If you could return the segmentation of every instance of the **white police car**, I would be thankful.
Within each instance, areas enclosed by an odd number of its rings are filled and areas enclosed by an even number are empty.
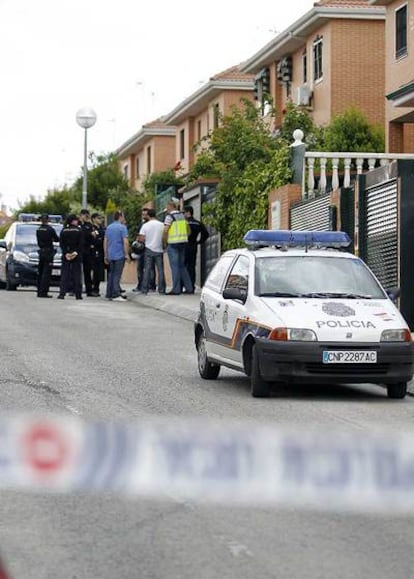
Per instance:
[[[270,393],[271,382],[331,383],[375,383],[386,387],[389,398],[405,398],[407,383],[413,377],[414,347],[409,328],[393,302],[397,295],[396,291],[387,293],[362,260],[342,249],[351,244],[348,235],[342,232],[311,232],[250,230],[244,239],[249,248],[231,250],[224,253],[211,272],[202,290],[199,315],[195,325],[195,341],[198,354],[199,374],[206,379],[217,379],[221,365],[241,371],[250,376],[253,397],[267,397]]]

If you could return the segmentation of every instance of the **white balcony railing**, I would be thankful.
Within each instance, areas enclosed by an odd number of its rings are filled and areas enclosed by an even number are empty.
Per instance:
[[[304,161],[303,190],[303,197],[313,197],[318,194],[322,194],[330,190],[338,189],[341,179],[343,187],[350,187],[351,183],[351,175],[355,174],[358,175],[366,171],[366,166],[369,172],[378,166],[383,166],[388,164],[395,160],[414,160],[414,154],[367,153],[333,152],[314,152],[306,151]],[[331,184],[328,190],[327,168],[328,164]],[[318,170],[316,176],[315,166],[316,160]]]

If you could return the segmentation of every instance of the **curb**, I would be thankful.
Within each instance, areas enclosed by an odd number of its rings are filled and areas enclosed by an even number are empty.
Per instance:
[[[174,296],[166,297],[163,295],[142,295],[128,292],[128,300],[143,306],[167,313],[173,316],[192,322],[196,321],[198,310],[199,296],[195,295],[190,298],[190,296]],[[189,300],[191,299],[192,304],[180,303],[180,301]]]

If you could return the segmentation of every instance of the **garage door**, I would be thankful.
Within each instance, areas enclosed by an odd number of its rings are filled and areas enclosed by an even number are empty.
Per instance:
[[[398,191],[397,180],[394,179],[363,191],[360,196],[360,211],[359,234],[360,255],[374,272],[384,287],[389,288],[399,286],[398,232]]]
[[[290,228],[294,230],[305,230],[326,231],[330,229],[329,217],[330,193],[311,200],[303,201],[292,207],[290,211]]]

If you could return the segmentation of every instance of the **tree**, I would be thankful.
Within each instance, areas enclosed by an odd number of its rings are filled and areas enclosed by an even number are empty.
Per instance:
[[[112,199],[117,205],[123,194],[129,191],[128,181],[124,177],[119,167],[118,158],[112,153],[97,155],[92,151],[89,155],[89,161],[92,167],[88,170],[87,181],[87,188],[88,204],[97,208],[103,211],[105,209],[108,199]],[[83,177],[81,175],[75,182],[73,189],[78,200],[80,203],[82,196]]]
[[[370,125],[363,113],[355,108],[352,107],[342,114],[335,116],[326,129],[325,134],[324,151],[350,152],[384,152],[385,146],[384,130],[378,125]]]
[[[121,206],[126,196],[130,193],[128,183],[120,171],[117,157],[112,153],[97,155],[92,151],[88,157],[92,166],[88,171],[88,179],[87,184],[88,192],[88,205],[91,211],[105,211],[108,200],[112,200],[116,206]],[[33,196],[18,208],[16,214],[23,212],[40,214],[44,213],[66,215],[72,212],[77,213],[81,208],[83,178],[81,174],[72,186],[65,185],[62,189],[49,190],[43,199],[37,199]]]
[[[61,189],[56,188],[48,191],[44,199],[37,199],[32,195],[15,213],[16,217],[18,213],[34,213],[39,214],[46,213],[51,214],[66,215],[71,212],[76,201],[76,195],[72,188],[65,186]]]
[[[143,189],[149,200],[153,200],[155,196],[156,185],[174,185],[179,188],[184,185],[184,180],[172,169],[164,171],[154,172],[147,176],[143,184]]]
[[[201,145],[202,149],[189,176],[189,182],[199,177],[218,177],[219,183],[214,201],[204,204],[204,219],[221,233],[223,249],[227,249],[241,244],[244,235],[249,228],[267,228],[268,198],[269,191],[288,182],[291,175],[289,164],[289,148],[284,141],[271,135],[268,127],[253,103],[245,99],[239,107],[233,106],[230,114],[220,118],[221,123]]]
[[[6,233],[9,228],[11,223],[6,223],[1,225],[0,226],[0,239],[3,239]]]
[[[315,125],[311,116],[308,110],[291,102],[288,102],[284,111],[283,123],[279,135],[282,138],[290,145],[293,140],[293,131],[300,128],[304,133],[304,140],[311,150],[322,150],[324,139],[324,129]]]

